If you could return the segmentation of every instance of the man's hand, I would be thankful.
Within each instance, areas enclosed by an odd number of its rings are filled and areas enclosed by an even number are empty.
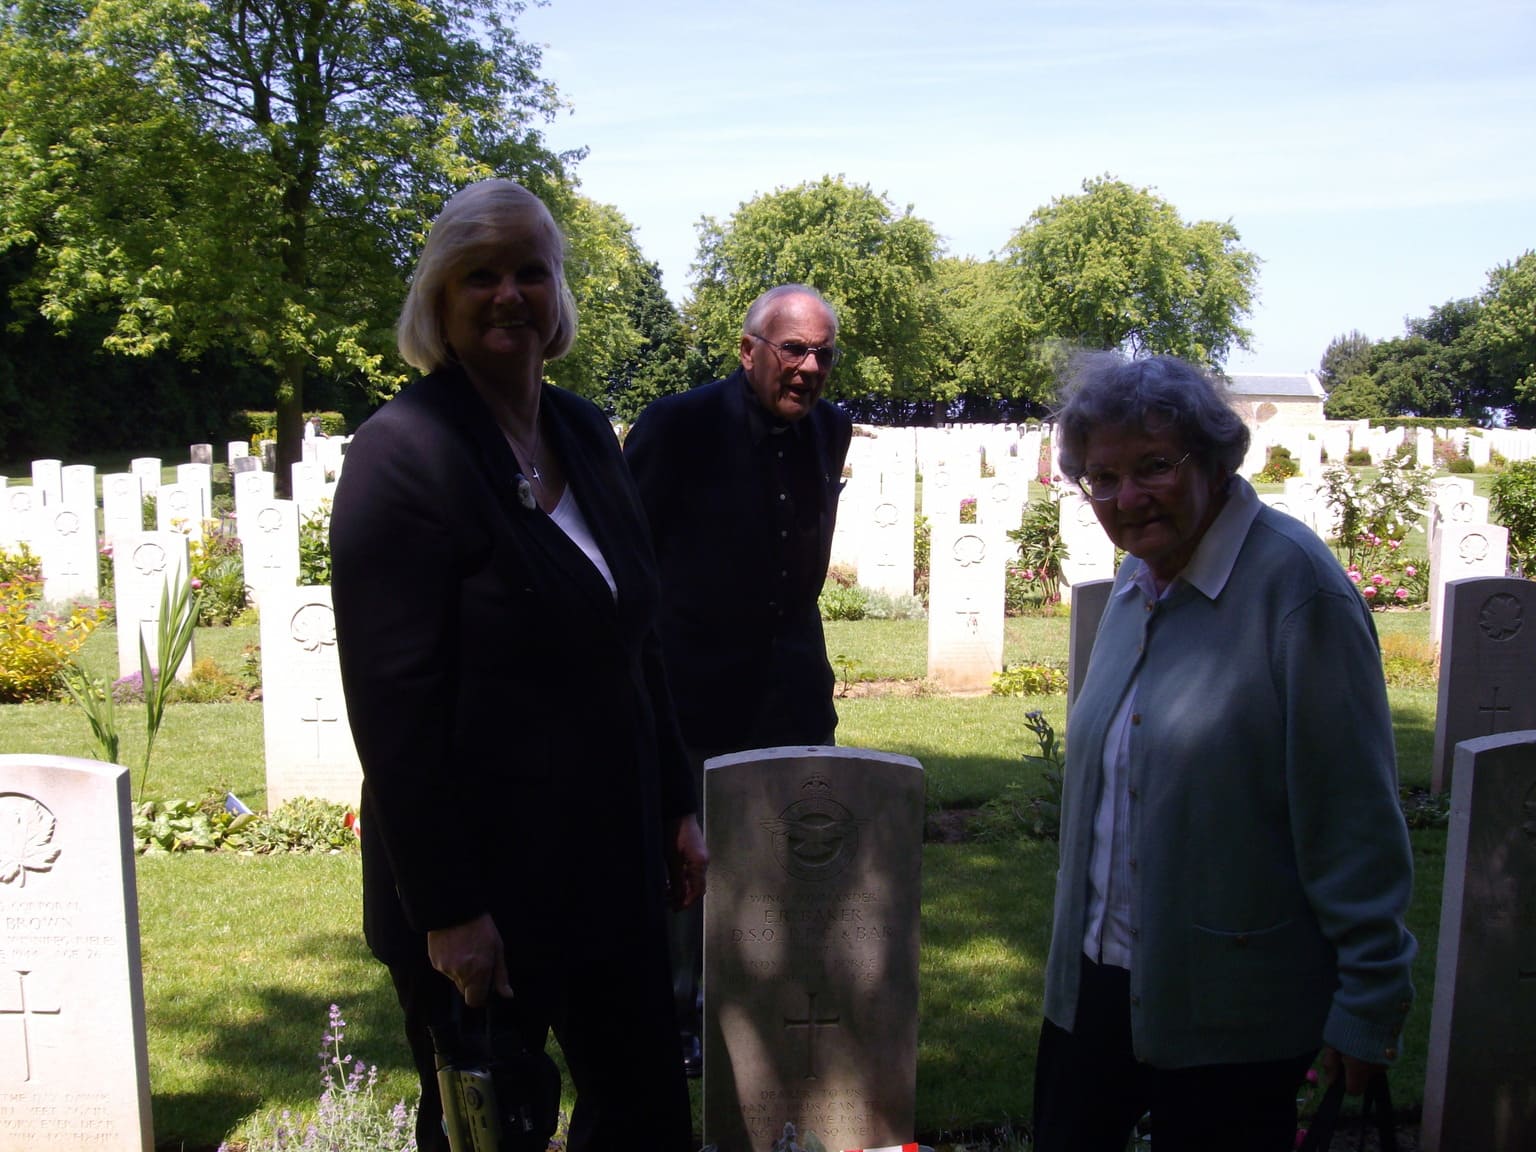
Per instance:
[[[483,1007],[491,990],[505,998],[511,998],[513,994],[508,978],[502,939],[490,914],[483,914],[476,919],[444,929],[432,930],[427,933],[428,956],[433,968],[453,982],[469,1007]]]
[[[695,816],[689,815],[673,822],[668,834],[666,846],[672,909],[679,910],[689,907],[702,897],[705,891],[708,856],[700,826]]]

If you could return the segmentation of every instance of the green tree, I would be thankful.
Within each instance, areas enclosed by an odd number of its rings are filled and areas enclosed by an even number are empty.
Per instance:
[[[387,395],[400,381],[389,330],[401,295],[401,277],[445,195],[473,178],[505,174],[557,199],[563,159],[549,153],[534,125],[554,112],[556,92],[537,76],[540,54],[513,32],[522,4],[488,0],[311,0],[290,4],[252,4],[242,0],[20,0],[1,8],[0,183],[11,190],[0,221],[0,251],[21,245],[29,254],[30,274],[16,292],[60,328],[88,310],[115,312],[108,350],[140,354],[171,347],[188,356],[222,344],[268,370],[276,380],[280,484],[299,455],[306,378],[344,379]]]
[[[1326,393],[1331,393],[1338,386],[1369,372],[1374,342],[1357,330],[1351,330],[1348,334],[1334,338],[1329,344],[1322,357],[1318,371],[1319,382]]]
[[[1058,197],[1033,213],[1007,244],[1004,257],[1015,272],[1020,307],[1045,338],[1094,349],[1122,349],[1132,354],[1167,353],[1219,368],[1233,348],[1248,348],[1252,333],[1239,322],[1252,308],[1259,259],[1240,245],[1240,234],[1230,223],[1202,221],[1186,225],[1173,205],[1147,190],[1105,176],[1085,181],[1081,195]]]
[[[839,313],[839,343],[846,355],[829,382],[829,396],[846,401],[863,416],[879,416],[888,403],[932,399],[936,382],[936,352],[931,336],[937,320],[930,285],[939,242],[931,225],[908,210],[900,211],[869,188],[826,176],[819,181],[769,193],[745,203],[724,223],[708,216],[700,222],[694,293],[685,310],[697,341],[717,373],[736,365],[742,320],[752,300],[767,289],[786,282],[808,283],[823,293]]]
[[[1013,291],[1013,271],[999,261],[945,258],[936,261],[933,285],[940,325],[933,336],[939,351],[935,395],[952,397],[950,417],[967,420],[1016,419],[1044,414],[1055,388],[1049,358],[1044,355],[1038,331],[1032,328]]]
[[[632,226],[615,207],[574,195],[557,214],[567,237],[566,276],[578,309],[577,341],[566,356],[545,366],[548,379],[603,404],[605,397],[604,382],[634,358],[644,340],[630,316],[633,300],[642,289],[645,264],[634,239]]]
[[[1471,336],[1484,359],[1492,382],[1506,394],[1517,425],[1528,427],[1536,423],[1536,251],[1527,251],[1518,260],[1493,270],[1483,297],[1484,305]]]
[[[685,390],[701,380],[691,370],[686,334],[678,310],[663,290],[659,266],[647,261],[642,266],[638,286],[629,304],[629,321],[641,339],[632,356],[606,379],[606,407],[611,416],[631,424],[651,401],[662,395]],[[702,375],[703,380],[710,378],[707,369]]]

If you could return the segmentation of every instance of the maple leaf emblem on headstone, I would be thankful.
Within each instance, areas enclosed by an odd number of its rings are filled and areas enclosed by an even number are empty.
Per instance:
[[[54,815],[46,806],[32,797],[17,793],[0,794],[0,884],[16,883],[18,887],[25,887],[27,872],[48,872],[61,853],[61,848],[52,846],[57,824]]]

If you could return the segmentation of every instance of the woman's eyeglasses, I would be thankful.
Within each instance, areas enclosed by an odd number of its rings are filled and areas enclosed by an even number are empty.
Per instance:
[[[1136,465],[1129,474],[1129,478],[1141,491],[1154,493],[1167,490],[1176,484],[1179,467],[1190,458],[1191,452],[1174,461],[1161,457],[1151,457]],[[1119,473],[1107,470],[1085,472],[1077,481],[1084,494],[1094,501],[1109,501],[1118,496],[1126,478]]]

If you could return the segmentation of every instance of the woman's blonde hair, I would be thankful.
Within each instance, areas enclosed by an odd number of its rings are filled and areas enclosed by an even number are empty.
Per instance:
[[[564,274],[565,237],[544,203],[534,194],[511,180],[489,179],[466,186],[450,198],[432,226],[417,265],[410,288],[397,323],[397,346],[405,361],[423,372],[432,372],[451,362],[451,351],[443,338],[441,310],[444,284],[454,272],[502,240],[509,230],[531,227],[546,243],[558,286],[556,326],[543,353],[547,362],[565,355],[574,342],[577,327],[576,306]]]

